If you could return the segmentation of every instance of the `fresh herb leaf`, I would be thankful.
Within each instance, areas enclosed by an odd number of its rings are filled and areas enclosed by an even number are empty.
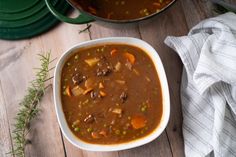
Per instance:
[[[49,70],[49,65],[51,62],[50,57],[50,53],[48,53],[44,55],[39,55],[39,59],[41,63],[41,67],[35,70],[37,70],[35,77],[35,80],[33,80],[27,90],[27,94],[24,96],[23,100],[19,103],[20,107],[20,108],[15,118],[16,120],[15,124],[14,125],[14,129],[12,133],[13,143],[14,141],[14,147],[10,154],[20,157],[25,157],[25,148],[29,140],[27,139],[27,135],[30,131],[30,123],[32,119],[36,117],[39,111],[38,105],[45,93],[45,91],[48,86],[45,86],[47,79],[48,81],[49,74],[50,68]]]

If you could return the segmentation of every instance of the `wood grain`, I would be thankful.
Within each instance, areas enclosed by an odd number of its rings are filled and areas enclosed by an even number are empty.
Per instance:
[[[53,157],[56,155],[62,157],[64,157],[64,150],[63,145],[60,134],[61,134],[57,122],[52,98],[52,88],[49,88],[46,92],[45,96],[39,105],[40,107],[40,112],[38,117],[32,121],[31,126],[31,131],[28,136],[31,142],[27,145],[26,150],[26,156],[30,156],[34,157],[38,156]]]
[[[172,157],[172,152],[170,147],[169,144],[166,134],[166,132],[163,132],[157,139],[150,143],[140,147],[128,150],[122,151],[119,152],[120,157]]]
[[[140,30],[142,39],[148,42],[156,49],[162,60],[164,65],[168,80],[170,92],[171,106],[171,111],[169,123],[167,127],[167,134],[171,147],[172,152],[174,157],[177,156],[184,156],[182,134],[182,123],[181,104],[179,96],[181,75],[182,71],[182,65],[178,55],[165,45],[164,41],[167,35],[179,36],[188,32],[186,21],[185,22],[183,11],[179,8],[181,8],[181,1],[179,0],[172,7],[167,10],[165,14],[162,14],[152,19],[151,21],[143,22],[140,25]]]
[[[1,79],[0,81],[0,157],[6,157],[8,152],[9,153],[12,149],[12,147],[11,136],[9,128],[9,123],[6,110],[6,106],[5,99],[3,94],[3,90],[1,84]]]

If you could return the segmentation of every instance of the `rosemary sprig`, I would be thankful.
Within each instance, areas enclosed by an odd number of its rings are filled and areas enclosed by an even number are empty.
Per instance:
[[[44,55],[39,55],[39,58],[41,63],[41,67],[37,69],[36,76],[35,80],[33,80],[27,90],[27,94],[24,96],[23,100],[19,103],[20,107],[20,108],[15,118],[16,120],[15,124],[14,125],[14,129],[12,133],[13,143],[14,141],[14,147],[11,153],[12,154],[19,157],[25,157],[25,150],[26,144],[30,141],[28,140],[27,139],[27,134],[29,133],[30,129],[30,123],[33,118],[35,118],[39,110],[38,105],[44,94],[47,87],[45,87],[45,82],[48,78],[49,75],[50,53],[48,53]]]

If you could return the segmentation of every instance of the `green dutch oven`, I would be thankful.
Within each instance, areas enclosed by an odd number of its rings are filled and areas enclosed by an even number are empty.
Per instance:
[[[74,24],[82,24],[89,23],[95,21],[102,21],[110,23],[127,23],[136,22],[151,18],[152,17],[159,14],[164,11],[168,8],[175,2],[178,0],[174,0],[158,12],[152,14],[148,16],[143,17],[135,19],[127,20],[116,20],[108,19],[96,16],[90,13],[85,11],[77,4],[71,0],[67,0],[68,3],[74,8],[80,12],[80,16],[79,14],[78,17],[74,18],[70,18],[66,16],[65,16],[59,12],[55,9],[51,2],[53,0],[45,0],[47,6],[53,15],[58,19],[63,22]]]

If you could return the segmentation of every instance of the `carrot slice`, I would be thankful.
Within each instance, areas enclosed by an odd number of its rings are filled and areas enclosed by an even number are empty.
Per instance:
[[[135,62],[135,56],[133,54],[126,52],[125,54],[124,52],[124,57],[132,64],[136,63]]]
[[[85,95],[92,91],[93,89],[94,88],[90,88],[86,89],[83,93],[83,95]]]
[[[147,121],[145,117],[140,115],[139,115],[132,117],[131,122],[132,127],[135,129],[139,129],[145,127]]]
[[[154,2],[153,4],[154,6],[161,7],[161,4],[158,2]]]
[[[104,130],[103,130],[99,132],[99,134],[105,136],[103,137],[107,137],[107,132]]]
[[[104,87],[103,83],[101,81],[99,84],[99,89],[103,89]]]
[[[110,52],[111,56],[115,56],[117,53],[117,49],[114,49]]]
[[[65,90],[66,94],[71,97],[72,95],[71,96],[71,91],[69,86],[67,86]]]
[[[101,91],[99,92],[102,97],[105,97],[107,94],[105,92]]]
[[[99,134],[96,132],[92,132],[91,135],[94,139],[96,139],[100,138]]]

